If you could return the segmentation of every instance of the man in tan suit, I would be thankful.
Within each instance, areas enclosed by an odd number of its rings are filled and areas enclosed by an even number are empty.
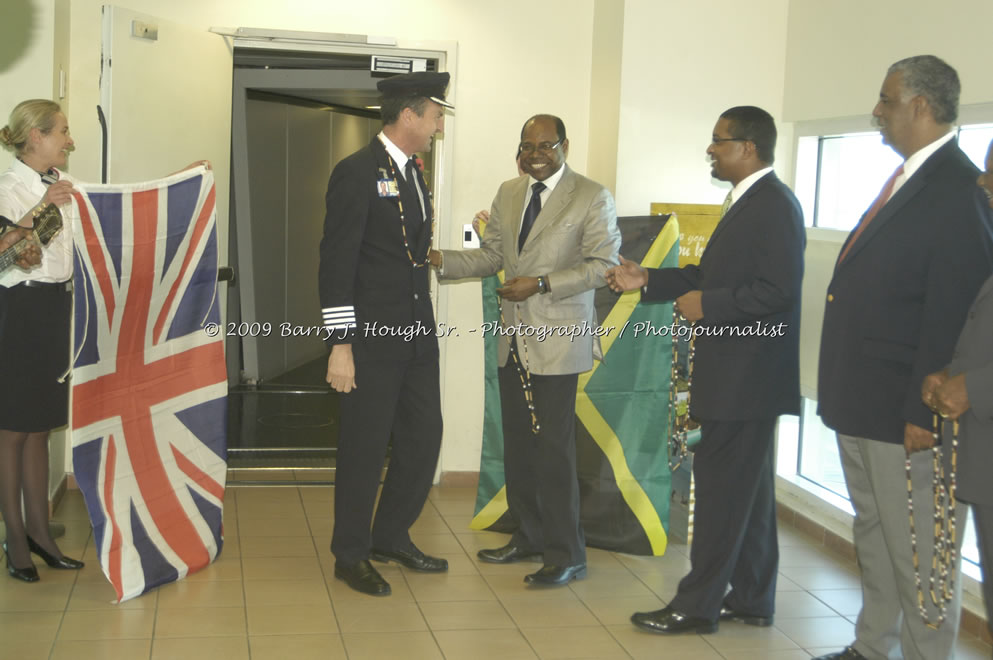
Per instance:
[[[509,511],[519,526],[506,546],[478,551],[479,560],[505,564],[543,556],[544,567],[524,579],[529,584],[562,585],[586,575],[585,542],[579,518],[579,488],[576,473],[575,428],[575,399],[579,374],[593,367],[595,317],[594,290],[605,285],[605,271],[617,263],[621,241],[613,198],[603,186],[574,172],[565,163],[569,145],[561,118],[539,114],[526,121],[521,134],[520,163],[525,175],[501,184],[479,250],[432,252],[431,259],[443,280],[487,276],[505,270],[505,285],[498,290],[503,302],[498,358],[504,440],[504,463]]]

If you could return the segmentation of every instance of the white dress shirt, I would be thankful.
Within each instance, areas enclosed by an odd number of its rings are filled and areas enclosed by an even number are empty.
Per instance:
[[[17,267],[9,268],[0,278],[0,285],[10,287],[28,280],[53,283],[66,281],[73,276],[73,228],[70,222],[65,222],[61,231],[42,250],[42,263],[27,270]],[[32,209],[36,206],[47,191],[47,186],[41,181],[40,174],[16,158],[8,170],[0,175],[0,214],[16,224]],[[66,179],[75,184],[76,180],[64,172],[57,171],[60,179]],[[63,218],[71,217],[63,206]]]

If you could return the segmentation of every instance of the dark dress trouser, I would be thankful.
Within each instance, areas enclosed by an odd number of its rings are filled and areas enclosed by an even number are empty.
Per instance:
[[[336,462],[334,513],[335,519],[331,550],[339,562],[350,563],[368,558],[370,546],[383,550],[407,549],[411,543],[408,530],[419,516],[431,488],[440,450],[442,431],[438,354],[432,352],[412,359],[356,362],[356,388],[347,394],[340,394],[340,429]],[[370,526],[387,447],[393,438],[389,464],[371,533]]]
[[[677,593],[670,605],[686,615],[717,621],[728,583],[732,587],[725,599],[734,609],[760,616],[771,616],[774,611],[778,557],[774,471],[774,434],[777,418],[764,420],[735,422],[702,422],[702,438],[694,453],[693,472],[695,483],[694,531],[690,554],[691,570],[680,582]]]
[[[585,539],[580,522],[579,486],[576,467],[575,411],[578,374],[556,375],[531,375],[534,398],[540,429],[538,434],[532,433],[531,416],[525,400],[521,378],[511,356],[506,365],[498,370],[501,398],[504,445],[504,466],[509,512],[519,526],[510,542],[526,550],[543,552],[545,565],[569,566],[586,563]]]

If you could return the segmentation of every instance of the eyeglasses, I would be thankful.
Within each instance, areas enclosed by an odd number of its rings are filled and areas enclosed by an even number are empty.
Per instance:
[[[537,150],[544,153],[549,153],[562,144],[563,140],[561,139],[554,143],[544,142],[535,145],[531,143],[523,142],[519,145],[519,152],[525,154],[529,154]]]
[[[737,137],[724,138],[712,137],[711,144],[717,144],[725,142],[736,141],[742,142],[747,141],[752,141],[751,138]]]

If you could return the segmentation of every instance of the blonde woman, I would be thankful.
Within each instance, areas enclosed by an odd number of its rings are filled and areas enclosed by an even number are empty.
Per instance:
[[[3,545],[9,575],[26,583],[40,580],[30,556],[33,552],[54,569],[79,570],[84,563],[62,555],[48,528],[49,431],[68,423],[68,381],[62,377],[68,366],[73,262],[72,229],[68,224],[42,250],[41,264],[29,269],[11,268],[0,275],[0,510],[6,525],[6,540]],[[61,171],[74,147],[65,116],[57,103],[45,100],[26,100],[15,107],[6,126],[0,130],[0,143],[16,155],[16,160],[0,177],[0,215],[23,227],[31,227],[34,215],[50,203],[61,207],[70,202],[73,186],[71,177]]]

